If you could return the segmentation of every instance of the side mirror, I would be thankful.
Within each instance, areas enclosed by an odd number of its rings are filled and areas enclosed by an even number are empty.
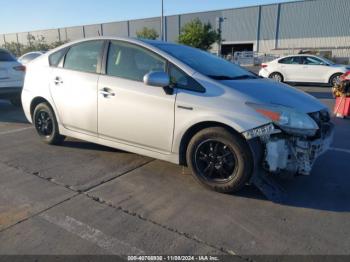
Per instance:
[[[168,74],[164,72],[160,71],[154,71],[145,75],[143,79],[144,83],[145,84],[151,86],[163,87],[168,87],[170,84],[170,78]]]

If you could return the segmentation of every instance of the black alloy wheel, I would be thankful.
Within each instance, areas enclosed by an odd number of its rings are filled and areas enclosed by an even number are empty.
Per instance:
[[[233,179],[235,175],[235,170],[237,166],[237,158],[235,154],[229,146],[219,141],[215,140],[206,140],[199,145],[195,153],[195,164],[197,169],[202,177],[207,180],[213,182],[224,183],[229,181]]]

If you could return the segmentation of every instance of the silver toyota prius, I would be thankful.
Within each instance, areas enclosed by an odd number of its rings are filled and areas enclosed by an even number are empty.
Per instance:
[[[328,149],[332,140],[333,128],[328,109],[316,99],[287,85],[264,79],[233,64],[201,50],[172,43],[124,38],[105,38],[99,37],[70,43],[44,54],[28,65],[22,96],[23,107],[27,118],[34,125],[41,140],[49,144],[60,144],[67,136],[171,162],[189,167],[197,180],[212,190],[225,193],[238,191],[259,173],[278,175],[309,175],[317,158]]]

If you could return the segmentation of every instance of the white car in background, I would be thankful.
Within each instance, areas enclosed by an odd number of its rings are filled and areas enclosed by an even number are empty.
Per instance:
[[[21,64],[25,65],[27,64],[38,57],[45,53],[46,52],[40,51],[33,51],[35,52],[30,52],[25,54],[18,58],[18,60]]]
[[[260,71],[259,75],[265,78],[270,78],[275,80],[279,82],[291,82],[314,83],[322,83],[332,85],[336,83],[341,75],[350,70],[350,66],[336,64],[329,60],[322,57],[311,55],[307,55],[296,55],[286,56],[261,65],[262,69]]]
[[[18,106],[21,104],[21,94],[24,80],[25,72],[25,67],[20,63],[16,59],[9,51],[0,48],[0,99],[5,99],[10,100],[13,105]]]

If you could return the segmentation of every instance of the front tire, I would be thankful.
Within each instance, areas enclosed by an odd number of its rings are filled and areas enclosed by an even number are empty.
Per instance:
[[[339,78],[342,74],[340,73],[336,73],[338,74],[335,74],[331,76],[329,81],[329,85],[333,87],[334,86],[338,83],[339,79]]]
[[[239,191],[246,183],[248,183],[252,173],[253,165],[252,155],[249,147],[242,137],[236,135],[221,127],[214,127],[205,129],[197,133],[191,140],[188,146],[186,157],[188,165],[192,172],[193,177],[199,182],[210,189],[222,193],[231,193]]]
[[[33,123],[39,136],[43,142],[49,144],[54,145],[58,145],[62,143],[65,138],[65,137],[59,134],[59,130],[57,121],[54,113],[51,107],[48,103],[40,103],[42,104],[37,105],[34,111],[33,116]]]

